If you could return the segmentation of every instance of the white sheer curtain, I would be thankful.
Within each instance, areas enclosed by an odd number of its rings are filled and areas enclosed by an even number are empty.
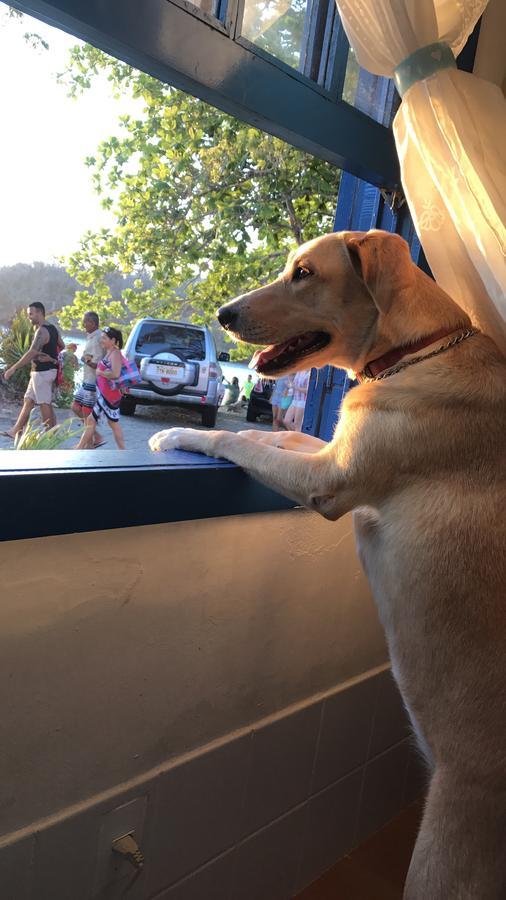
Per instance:
[[[476,325],[495,339],[506,354],[506,100],[498,86],[453,68],[445,68],[412,85],[406,92],[394,122],[394,133],[401,165],[403,186],[421,243],[437,282],[468,312]],[[343,24],[360,65],[378,75],[393,76],[395,68],[416,50],[436,42],[447,42],[455,56],[459,53],[489,0],[336,0]]]

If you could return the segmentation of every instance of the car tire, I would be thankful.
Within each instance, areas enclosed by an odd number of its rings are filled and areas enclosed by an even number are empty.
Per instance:
[[[181,393],[184,388],[189,386],[193,386],[197,383],[198,377],[198,364],[194,363],[188,363],[183,355],[176,350],[170,350],[171,355],[184,364],[185,368],[189,366],[193,379],[193,383],[184,381],[169,388],[163,388],[157,383],[144,376],[141,364],[141,377],[146,381],[153,392],[164,397],[170,397]],[[149,358],[148,363],[154,362],[156,363],[162,351]]]
[[[128,416],[133,416],[135,413],[137,403],[133,398],[129,397],[122,397],[120,404],[120,411],[121,415]]]
[[[202,409],[201,413],[202,423],[206,427],[212,428],[216,425],[217,414],[218,408],[213,406],[207,406]]]
[[[257,420],[257,416],[251,408],[252,407],[248,406],[246,414],[246,420],[249,422],[256,422]]]

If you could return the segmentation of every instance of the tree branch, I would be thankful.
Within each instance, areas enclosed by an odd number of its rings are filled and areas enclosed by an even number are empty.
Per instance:
[[[287,211],[289,216],[290,224],[293,233],[298,245],[302,245],[303,241],[302,227],[296,215],[291,196],[286,193],[282,195],[284,200]]]

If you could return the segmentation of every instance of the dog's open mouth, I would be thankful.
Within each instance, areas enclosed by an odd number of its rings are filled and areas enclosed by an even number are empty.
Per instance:
[[[312,355],[327,346],[330,341],[330,335],[324,332],[307,332],[282,343],[270,345],[264,349],[256,351],[253,356],[250,365],[260,373],[266,375],[289,368],[301,359]]]

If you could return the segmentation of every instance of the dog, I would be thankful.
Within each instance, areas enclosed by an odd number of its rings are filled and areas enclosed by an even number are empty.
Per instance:
[[[358,373],[360,383],[346,395],[333,439],[329,444],[307,435],[290,432],[211,432],[176,428],[157,433],[149,440],[152,450],[180,448],[230,460],[273,489],[333,521],[352,510],[358,553],[372,589],[386,636],[394,674],[431,773],[425,809],[404,889],[404,900],[498,900],[506,898],[506,361],[492,340],[474,329],[466,313],[411,261],[408,246],[399,236],[376,231],[334,233],[308,242],[292,253],[282,274],[274,282],[235,299],[218,310],[218,318],[227,331],[243,341],[269,345],[253,357],[258,373],[271,377],[328,363]]]

